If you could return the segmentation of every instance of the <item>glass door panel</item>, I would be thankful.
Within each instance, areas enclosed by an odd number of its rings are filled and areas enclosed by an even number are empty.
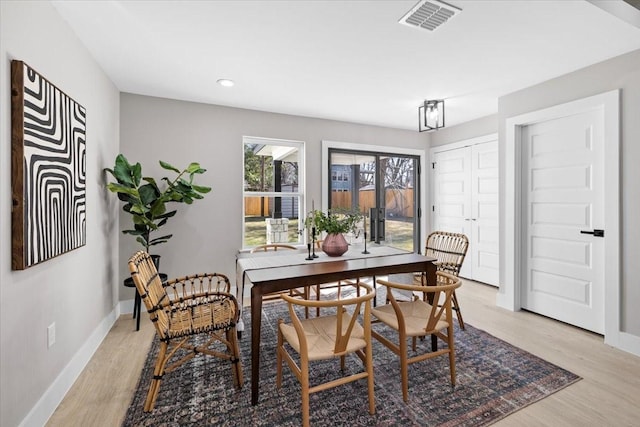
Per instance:
[[[350,211],[357,210],[364,214],[368,213],[370,208],[376,206],[376,159],[374,155],[340,152],[331,152],[330,167],[331,168],[329,189],[330,193],[329,209]],[[346,236],[351,243],[362,242],[363,237],[361,232],[356,236]]]
[[[416,183],[417,157],[350,151],[330,150],[330,159],[329,208],[352,210],[357,208],[362,213],[369,216],[368,240],[378,243],[412,251],[418,251],[418,191],[416,191]],[[361,235],[358,240],[363,240]]]
[[[417,228],[417,221],[416,208],[417,198],[415,192],[415,173],[417,159],[409,157],[390,156],[380,155],[380,161],[381,179],[384,183],[383,199],[385,239],[386,244],[410,251],[416,251],[415,240]]]

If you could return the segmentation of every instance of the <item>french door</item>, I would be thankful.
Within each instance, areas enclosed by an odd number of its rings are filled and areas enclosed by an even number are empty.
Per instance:
[[[331,210],[358,210],[367,216],[367,240],[415,252],[420,250],[419,172],[419,157],[410,155],[337,149],[331,148],[329,152],[329,184],[328,205]]]

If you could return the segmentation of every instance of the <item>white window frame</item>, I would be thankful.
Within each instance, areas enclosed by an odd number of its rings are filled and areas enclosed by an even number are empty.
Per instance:
[[[242,229],[241,246],[244,250],[251,248],[245,245],[245,201],[247,197],[299,197],[298,214],[298,224],[299,232],[304,220],[303,212],[306,212],[305,188],[305,142],[301,141],[249,136],[243,136],[242,147],[242,157],[243,161],[242,166]],[[268,192],[246,191],[244,182],[245,172],[245,163],[244,150],[246,144],[275,145],[296,147],[298,150],[298,192]],[[301,244],[304,237],[304,233],[298,233],[299,238],[297,244]]]

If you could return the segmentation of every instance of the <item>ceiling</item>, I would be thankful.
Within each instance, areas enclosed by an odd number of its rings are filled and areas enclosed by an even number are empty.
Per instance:
[[[412,130],[417,130],[418,106],[426,99],[445,99],[447,127],[496,113],[499,97],[601,61],[640,48],[640,26],[625,18],[639,12],[628,3],[615,1],[633,12],[622,11],[624,20],[596,5],[605,2],[577,0],[508,1],[449,0],[462,11],[433,32],[404,26],[397,22],[416,4],[417,0],[401,1],[56,1],[52,2],[121,92]],[[215,84],[221,77],[236,81],[232,88]]]

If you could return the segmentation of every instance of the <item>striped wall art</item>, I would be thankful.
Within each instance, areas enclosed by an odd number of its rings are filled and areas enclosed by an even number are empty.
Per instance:
[[[86,110],[63,92],[22,61],[13,60],[11,64],[12,156],[12,270],[22,270],[82,246],[86,244]]]

